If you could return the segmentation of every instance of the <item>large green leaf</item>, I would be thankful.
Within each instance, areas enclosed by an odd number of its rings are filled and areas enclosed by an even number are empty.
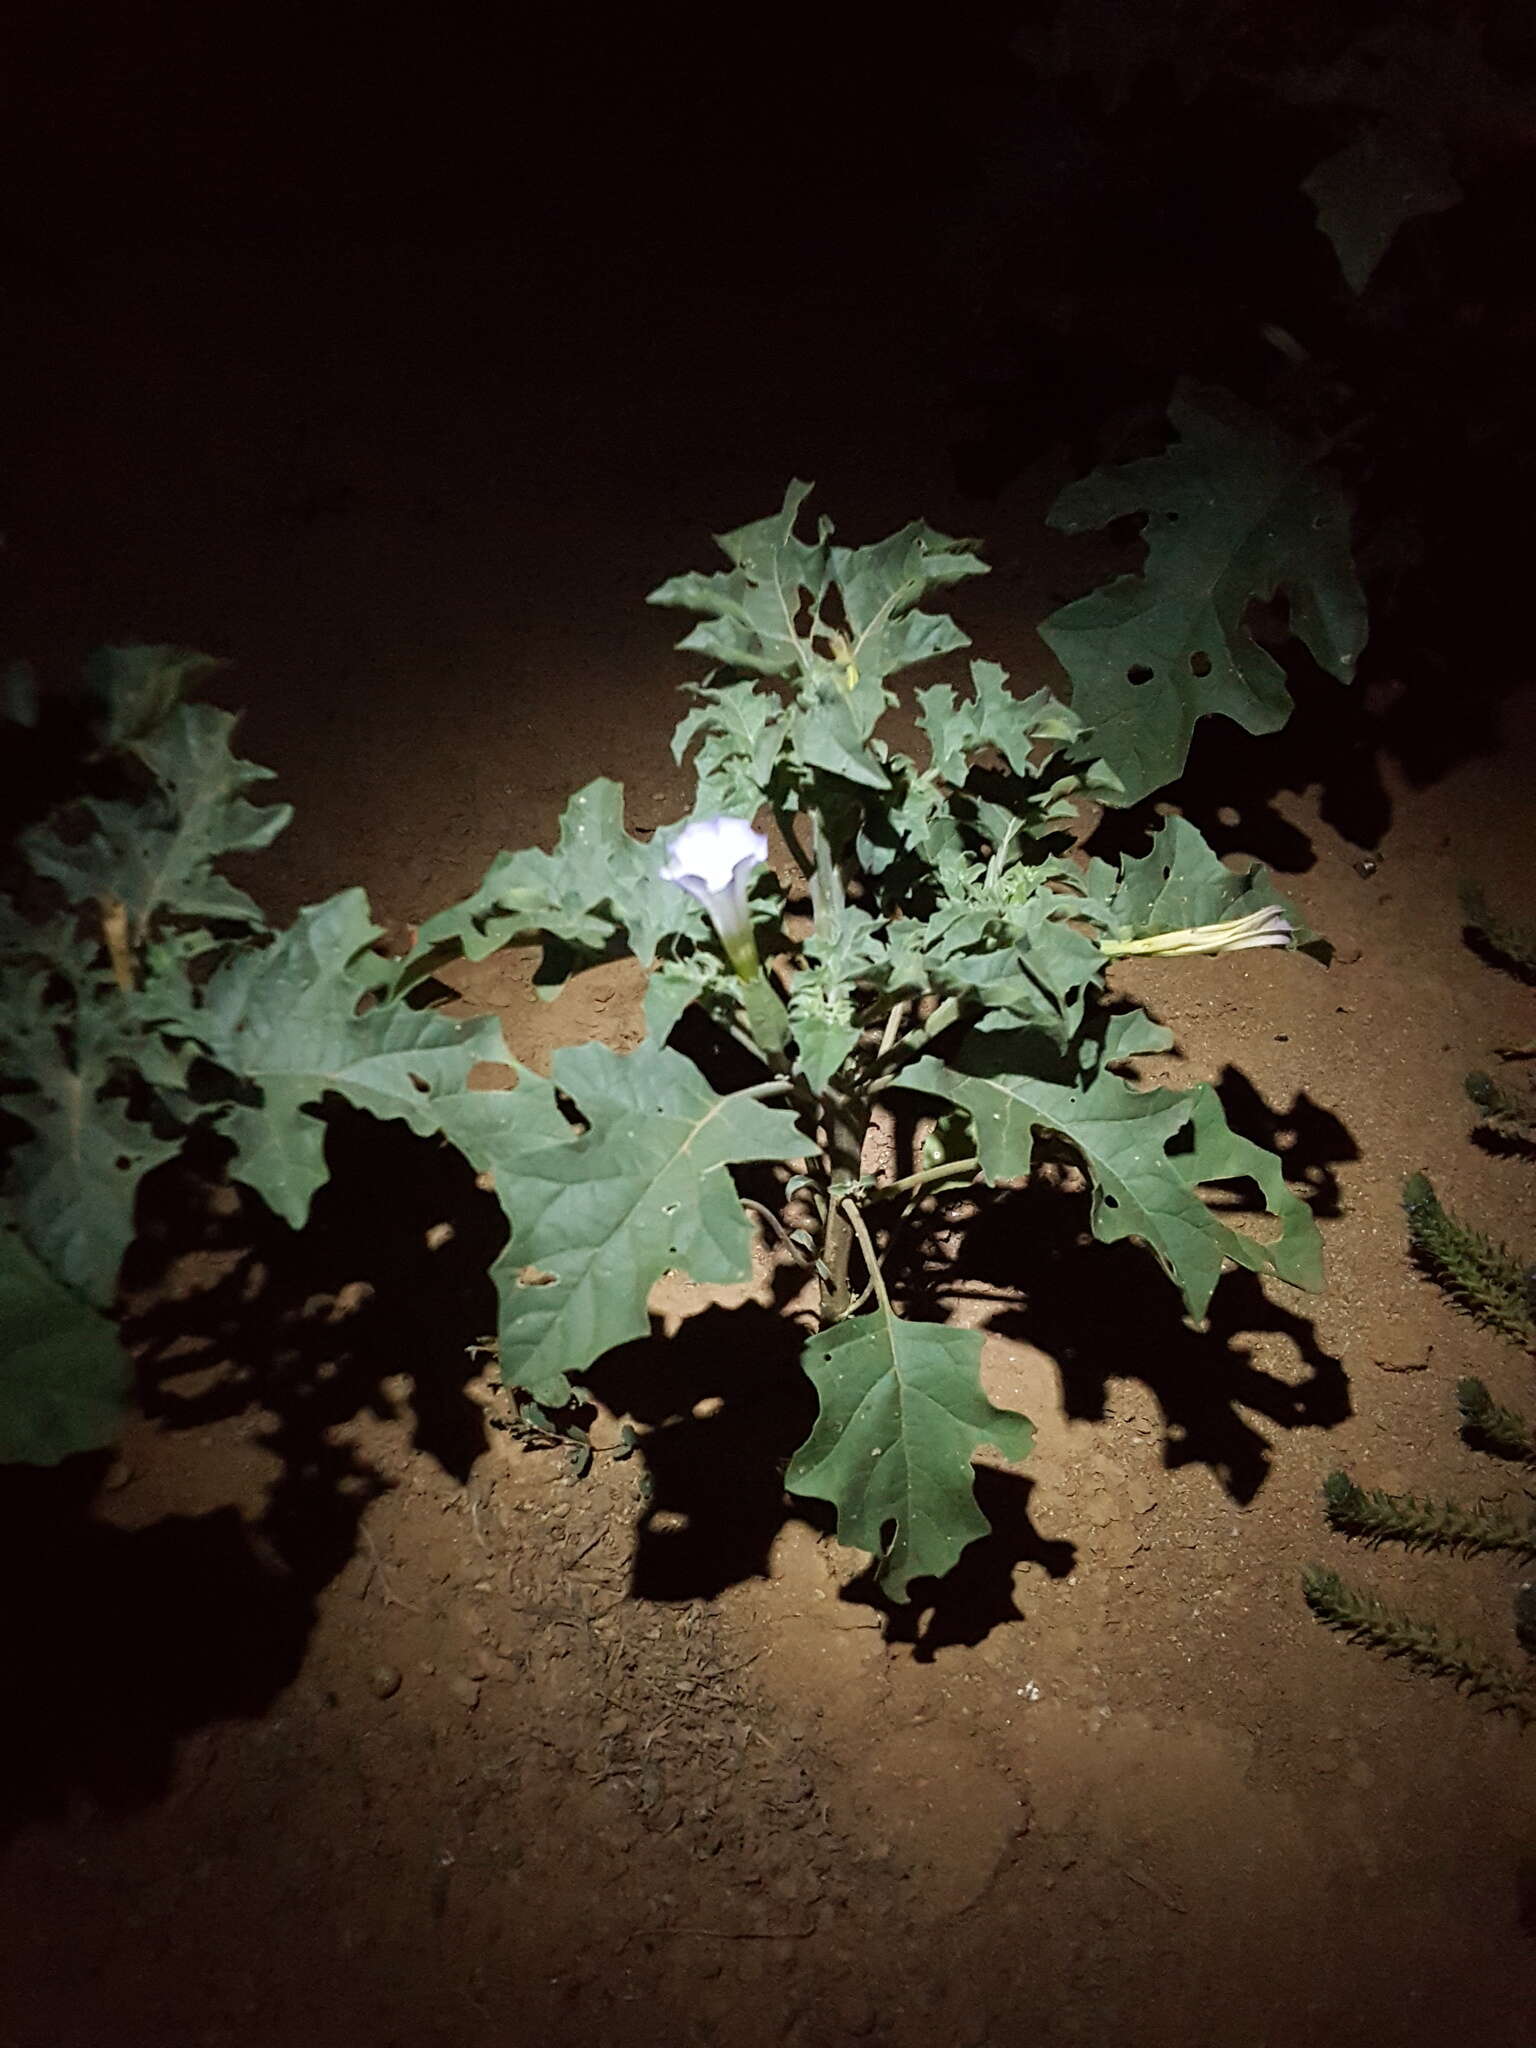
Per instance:
[[[648,595],[647,603],[704,613],[704,621],[677,644],[681,649],[700,653],[731,669],[767,675],[790,675],[799,669],[805,640],[797,625],[805,601],[815,612],[825,592],[830,571],[828,540],[832,525],[823,518],[815,543],[800,542],[793,533],[800,506],[814,486],[793,480],[779,512],[715,539],[734,567],[708,574],[690,572],[668,580]]]
[[[734,567],[711,575],[692,573],[671,579],[649,594],[648,602],[703,613],[706,619],[678,644],[684,650],[701,652],[731,670],[799,678],[825,689],[825,702],[846,698],[854,731],[865,739],[888,701],[881,686],[896,669],[969,644],[949,618],[918,609],[925,594],[987,569],[965,543],[940,534],[919,520],[881,541],[856,550],[830,546],[831,523],[821,519],[815,543],[798,540],[793,532],[799,509],[812,487],[797,481],[790,485],[780,512],[716,539]]]
[[[370,920],[365,892],[355,888],[301,912],[294,925],[270,946],[225,960],[208,979],[200,1005],[182,1024],[228,1072],[259,1091],[259,1101],[236,1101],[222,1110],[222,1128],[236,1146],[231,1173],[254,1188],[294,1228],[304,1224],[314,1192],[326,1177],[323,1124],[312,1112],[330,1091],[379,1117],[399,1119],[420,1135],[443,1129],[445,1111],[467,1092],[470,1069],[477,1061],[502,1062],[507,1057],[497,1021],[488,1017],[460,1023],[387,1001],[359,1011],[392,972],[391,965],[370,950],[380,931]]]
[[[1038,1033],[1019,1031],[970,1033],[950,1065],[926,1056],[901,1073],[902,1085],[955,1103],[971,1113],[984,1174],[989,1181],[1019,1180],[1029,1175],[1037,1131],[1055,1132],[1077,1149],[1093,1185],[1091,1224],[1101,1242],[1140,1237],[1180,1288],[1192,1316],[1204,1316],[1225,1259],[1307,1289],[1321,1284],[1317,1229],[1304,1202],[1286,1187],[1278,1160],[1229,1130],[1215,1091],[1204,1085],[1185,1092],[1137,1088],[1105,1068],[1077,1079]],[[1267,1244],[1229,1227],[1199,1196],[1201,1184],[1240,1178],[1252,1180],[1282,1225],[1279,1237]],[[1103,1059],[1125,1058],[1143,1042],[1111,1036]]]
[[[513,1093],[481,1098],[451,1109],[444,1127],[478,1167],[490,1171],[513,1233],[494,1273],[501,1295],[500,1344],[502,1377],[552,1407],[569,1398],[570,1380],[609,1348],[646,1334],[648,1292],[665,1271],[675,1267],[708,1285],[749,1278],[751,1234],[729,1170],[732,1163],[799,1160],[810,1149],[792,1114],[765,1106],[754,1089],[720,1097],[685,1057],[648,1040],[625,1056],[595,1042],[555,1053],[553,1083],[521,1070]],[[554,1090],[570,1097],[587,1126],[579,1132],[560,1116]]]
[[[202,705],[177,705],[147,735],[127,743],[153,773],[162,796],[143,804],[88,799],[84,806],[92,827],[82,839],[66,840],[50,825],[23,835],[22,852],[36,871],[56,881],[74,903],[115,899],[127,908],[132,942],[141,945],[159,919],[169,915],[201,925],[223,920],[261,929],[265,922],[257,905],[215,870],[212,862],[227,853],[265,848],[285,828],[292,814],[290,805],[257,807],[244,800],[240,792],[274,772],[236,757],[228,744],[237,720],[230,714]]]
[[[140,1177],[179,1149],[177,1140],[157,1135],[146,1122],[130,1117],[121,1092],[110,1092],[149,1035],[132,1009],[110,984],[77,983],[77,1007],[69,1011],[43,1002],[48,978],[12,973],[0,980],[0,1070],[23,1086],[5,1097],[5,1108],[30,1130],[9,1156],[9,1184],[29,1243],[57,1278],[96,1306],[108,1306],[114,1297],[122,1257],[133,1234],[134,1206]]]
[[[0,1225],[0,1464],[16,1462],[51,1466],[74,1454],[97,1449],[112,1441],[120,1427],[132,1376],[111,1322],[54,1279],[14,1229]]]
[[[1200,716],[1220,713],[1255,734],[1283,726],[1291,709],[1284,670],[1253,638],[1245,621],[1250,604],[1286,594],[1292,628],[1321,666],[1345,682],[1351,678],[1366,635],[1365,606],[1349,550],[1349,514],[1338,484],[1300,444],[1228,394],[1183,384],[1169,407],[1178,437],[1164,454],[1095,472],[1061,492],[1049,523],[1070,534],[1090,531],[1128,514],[1147,513],[1147,559],[1141,575],[1126,575],[1054,612],[1038,629],[1071,677],[1073,708],[1093,730],[1094,744],[1124,785],[1126,803],[1138,800],[1178,776]]]
[[[660,877],[667,849],[661,836],[641,843],[623,830],[623,786],[604,777],[582,788],[567,803],[554,852],[533,849],[497,855],[477,889],[466,899],[429,919],[420,929],[415,947],[398,971],[394,988],[401,992],[447,957],[458,953],[477,961],[508,945],[543,941],[546,947],[545,983],[563,978],[563,970],[623,945],[648,964],[664,940],[682,935],[701,936],[706,929],[703,912],[686,891]]]
[[[987,565],[971,552],[972,543],[947,537],[917,520],[882,541],[855,550],[834,546],[829,550],[833,581],[841,598],[847,653],[833,649],[844,670],[844,685],[855,698],[874,703],[872,686],[900,669],[968,645],[968,638],[949,617],[917,609],[928,592],[987,571]]]
[[[982,1333],[904,1320],[883,1309],[857,1316],[808,1338],[801,1356],[818,1395],[819,1418],[811,1435],[792,1460],[785,1478],[789,1491],[829,1503],[836,1510],[838,1540],[877,1556],[881,1585],[899,1600],[915,1578],[946,1574],[968,1544],[987,1533],[988,1525],[974,1498],[971,1459],[978,1446],[991,1445],[1009,1459],[1024,1459],[1033,1447],[1033,1426],[1020,1414],[993,1406],[979,1384]]]
[[[1351,290],[1361,293],[1400,227],[1415,216],[1447,210],[1462,198],[1461,189],[1452,175],[1447,151],[1438,137],[1426,131],[1375,124],[1317,165],[1302,186],[1316,207],[1318,227],[1331,242]]]

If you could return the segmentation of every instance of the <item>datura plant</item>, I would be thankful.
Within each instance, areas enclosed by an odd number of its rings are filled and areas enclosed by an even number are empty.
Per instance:
[[[1032,1426],[983,1390],[981,1333],[904,1315],[892,1244],[931,1198],[1022,1183],[1046,1160],[1080,1166],[1098,1239],[1141,1241],[1199,1319],[1227,1262],[1309,1289],[1321,1280],[1316,1228],[1274,1157],[1229,1128],[1214,1090],[1140,1085],[1126,1063],[1168,1049],[1171,1035],[1107,986],[1111,962],[1133,956],[1321,948],[1259,870],[1229,870],[1182,817],[1161,820],[1147,853],[1110,862],[1076,851],[1082,804],[1129,800],[1079,714],[1044,691],[1020,697],[993,662],[915,694],[916,755],[882,732],[900,671],[970,644],[932,599],[985,568],[971,548],[917,523],[862,549],[796,534],[807,485],[793,484],[778,513],[722,537],[727,568],[667,581],[650,601],[698,615],[681,646],[709,664],[672,744],[697,778],[691,814],[646,838],[625,830],[621,787],[598,779],[571,797],[554,849],[498,854],[475,892],[423,925],[406,959],[385,958],[362,891],[346,890],[276,932],[215,862],[270,843],[289,815],[243,795],[267,773],[233,755],[229,714],[180,700],[207,663],[176,648],[113,650],[98,658],[95,792],[19,841],[27,915],[0,901],[0,1078],[11,1132],[0,1227],[0,1457],[49,1462],[110,1436],[126,1377],[109,1317],[140,1180],[200,1125],[226,1140],[230,1172],[297,1228],[326,1176],[324,1102],[336,1097],[459,1148],[495,1192],[509,1228],[495,1271],[503,1381],[552,1428],[574,1413],[595,1360],[648,1332],[651,1289],[670,1270],[708,1287],[750,1279],[755,1233],[802,1269],[803,1354],[819,1416],[785,1475],[790,1492],[831,1505],[840,1539],[872,1554],[890,1596],[947,1571],[986,1526],[972,1492],[973,1453],[1027,1457]],[[551,994],[589,965],[631,955],[647,969],[644,1040],[628,1053],[590,1042],[557,1051],[549,1077],[517,1065],[510,1090],[470,1089],[471,1067],[507,1059],[497,1022],[437,1015],[438,968],[512,946],[538,947],[537,986]],[[1214,1184],[1248,1182],[1276,1221],[1253,1235],[1206,1199]],[[912,1133],[912,1155],[876,1171],[894,1132]],[[1097,695],[1124,732],[1128,714],[1105,678]]]
[[[980,1381],[982,1334],[905,1316],[885,1270],[898,1225],[933,1190],[1016,1185],[1045,1157],[1075,1159],[1089,1181],[1094,1234],[1144,1243],[1199,1319],[1227,1261],[1308,1289],[1321,1282],[1316,1226],[1274,1157],[1230,1129],[1212,1088],[1140,1087],[1123,1063],[1170,1047],[1170,1033],[1110,994],[1106,971],[1121,956],[1321,947],[1258,869],[1229,870],[1183,818],[1162,821],[1149,853],[1112,863],[1073,855],[1079,800],[1125,800],[1078,715],[1045,692],[1021,698],[995,663],[972,662],[968,688],[928,687],[915,695],[922,762],[881,734],[900,670],[969,645],[964,633],[924,601],[985,568],[971,548],[918,523],[860,550],[795,531],[808,485],[792,485],[778,513],[720,538],[728,568],[669,580],[649,600],[700,617],[680,646],[711,664],[672,743],[697,776],[692,815],[644,841],[624,829],[620,786],[599,779],[570,800],[555,849],[498,856],[476,892],[423,927],[393,986],[397,999],[451,958],[537,944],[539,985],[551,993],[586,965],[631,954],[648,969],[645,1041],[624,1054],[594,1042],[557,1051],[548,1079],[520,1067],[511,1093],[466,1095],[444,1106],[443,1127],[492,1180],[510,1228],[496,1271],[503,1380],[548,1417],[571,1404],[592,1360],[647,1333],[650,1289],[673,1269],[707,1286],[749,1279],[754,1230],[806,1267],[804,1369],[817,1395],[819,1418],[786,1472],[789,1491],[831,1505],[840,1539],[873,1554],[888,1594],[947,1571],[986,1525],[973,1495],[972,1456],[980,1446],[1022,1460],[1033,1442],[1028,1419],[991,1402]],[[1224,1220],[1204,1191],[1232,1180],[1252,1183],[1276,1221],[1262,1240]],[[890,1173],[869,1170],[880,1122],[921,1133],[920,1150]],[[699,1065],[726,1039],[751,1057],[741,1085],[721,1093]],[[735,1169],[768,1167],[777,1205],[742,1197]],[[786,882],[770,862],[769,828],[779,836]]]

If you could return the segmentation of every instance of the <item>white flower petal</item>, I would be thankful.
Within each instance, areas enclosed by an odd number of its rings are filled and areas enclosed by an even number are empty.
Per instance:
[[[686,887],[702,897],[725,895],[742,866],[754,867],[766,861],[768,850],[766,837],[755,830],[750,820],[731,817],[693,820],[675,837],[661,871],[662,877]]]

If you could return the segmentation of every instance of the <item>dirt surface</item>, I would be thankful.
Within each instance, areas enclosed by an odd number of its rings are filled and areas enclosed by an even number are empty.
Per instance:
[[[921,1611],[886,1612],[863,1566],[781,1494],[780,1463],[803,1431],[766,1261],[752,1289],[658,1291],[655,1338],[604,1362],[592,1473],[516,1431],[469,1348],[485,1331],[495,1212],[451,1159],[360,1118],[335,1124],[332,1182],[299,1240],[202,1168],[155,1181],[125,1294],[148,1407],[115,1460],[4,1480],[8,1841],[0,1865],[0,2041],[10,2048],[151,2044],[888,2044],[1347,2042],[1373,2048],[1462,2034],[1486,2048],[1524,2048],[1536,2005],[1536,1783],[1520,1729],[1324,1633],[1300,1602],[1299,1571],[1320,1559],[1512,1656],[1506,1564],[1351,1554],[1319,1512],[1325,1472],[1442,1495],[1519,1490],[1456,1439],[1452,1387],[1469,1370],[1529,1409],[1531,1364],[1456,1316],[1406,1262],[1399,1186],[1416,1166],[1495,1236],[1536,1243],[1531,1164],[1472,1145],[1460,1074],[1533,1035],[1533,996],[1463,944],[1454,891],[1464,873],[1528,916],[1533,695],[1516,693],[1422,784],[1394,765],[1389,729],[1317,684],[1293,742],[1253,743],[1203,763],[1219,844],[1277,861],[1283,886],[1339,948],[1331,972],[1292,956],[1142,964],[1118,977],[1178,1033],[1169,1073],[1218,1080],[1240,1129],[1279,1145],[1322,1222],[1330,1283],[1314,1300],[1229,1275],[1199,1330],[1135,1248],[1085,1247],[1073,1197],[1032,1188],[935,1253],[940,1305],[986,1331],[989,1388],[1036,1419],[1038,1455],[980,1482],[997,1533]],[[1062,470],[1047,460],[986,506],[958,498],[945,452],[955,431],[891,295],[876,364],[826,288],[781,309],[684,286],[667,328],[628,335],[643,405],[592,404],[603,291],[560,274],[490,298],[483,254],[315,246],[219,255],[186,245],[100,265],[70,301],[40,291],[16,340],[27,410],[10,424],[25,488],[8,518],[13,639],[47,665],[127,634],[179,640],[236,658],[219,692],[298,817],[243,879],[276,915],[361,882],[392,939],[473,884],[496,849],[548,841],[565,796],[599,773],[626,782],[632,826],[664,823],[687,805],[667,744],[690,666],[645,590],[709,556],[707,534],[766,512],[798,471],[852,541],[916,517],[986,537],[996,572],[955,607],[979,647],[1030,687],[1050,673],[1034,622],[1099,567],[1039,524]],[[638,1039],[637,976],[605,968],[543,1005],[512,957],[463,974],[465,1007],[497,1013],[514,1054],[540,1067],[558,1044]],[[783,389],[775,367],[811,352],[819,372]]]

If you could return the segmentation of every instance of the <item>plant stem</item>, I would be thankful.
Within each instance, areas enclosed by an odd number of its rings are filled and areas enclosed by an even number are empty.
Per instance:
[[[743,1207],[756,1213],[769,1225],[780,1243],[784,1245],[799,1264],[804,1265],[811,1263],[803,1249],[795,1243],[779,1217],[766,1205],[750,1197],[739,1197]]]
[[[853,1237],[850,1221],[843,1207],[843,1196],[860,1175],[864,1141],[870,1117],[867,1102],[829,1094],[822,1102],[822,1118],[829,1196],[821,1258],[827,1272],[822,1281],[821,1312],[824,1324],[839,1320],[847,1313],[851,1296],[848,1275]]]
[[[794,1092],[796,1084],[791,1078],[785,1077],[770,1080],[733,1092],[733,1098],[760,1100],[779,1094]]]
[[[882,1199],[886,1196],[907,1190],[916,1189],[935,1181],[977,1171],[981,1165],[980,1157],[970,1157],[957,1160],[942,1162],[900,1179],[879,1184],[863,1191],[865,1199]]]
[[[909,1006],[906,1001],[902,1001],[893,1008],[887,1017],[876,1057],[877,1064],[883,1063],[889,1054],[905,1020]]]
[[[962,1013],[961,998],[951,996],[941,1001],[928,1018],[894,1043],[888,1050],[882,1047],[882,1060],[898,1058],[904,1061],[911,1055],[916,1053],[956,1022]],[[895,1084],[901,1078],[899,1069],[894,1073],[884,1075],[873,1085],[876,1090]]]
[[[842,880],[833,858],[825,826],[820,817],[813,814],[813,837],[816,871],[812,886],[814,916],[817,926],[831,931],[839,921],[844,902]]]
[[[845,1194],[840,1205],[846,1212],[868,1267],[869,1275],[882,1311],[889,1317],[894,1313],[881,1268],[875,1245],[854,1197]]]

